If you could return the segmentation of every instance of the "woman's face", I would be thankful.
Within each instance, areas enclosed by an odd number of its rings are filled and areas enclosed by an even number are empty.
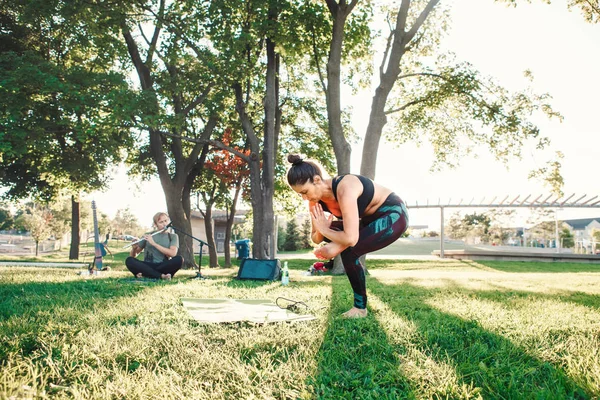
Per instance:
[[[311,202],[317,202],[321,199],[322,193],[319,183],[321,182],[320,176],[315,176],[312,182],[308,181],[303,184],[298,184],[290,187],[297,193],[300,194],[303,200],[307,200]]]
[[[165,228],[170,222],[170,221],[169,217],[165,214],[162,214],[155,222],[157,229],[157,230],[161,230]]]

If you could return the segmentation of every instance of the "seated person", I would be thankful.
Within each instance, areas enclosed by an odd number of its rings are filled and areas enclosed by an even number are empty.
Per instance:
[[[153,218],[153,224],[157,231],[153,234],[146,234],[141,241],[133,244],[130,255],[125,262],[128,269],[133,273],[136,278],[140,278],[144,277],[149,278],[170,280],[183,265],[183,258],[177,255],[179,244],[178,234],[167,232],[167,230],[170,220],[167,214],[163,212],[158,212]],[[140,261],[136,257],[144,249],[144,261]]]

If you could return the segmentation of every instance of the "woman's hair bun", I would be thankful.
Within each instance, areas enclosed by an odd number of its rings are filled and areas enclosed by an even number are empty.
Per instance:
[[[303,162],[303,160],[301,156],[296,154],[289,154],[287,158],[288,158],[288,162],[289,162],[294,165],[298,165]]]

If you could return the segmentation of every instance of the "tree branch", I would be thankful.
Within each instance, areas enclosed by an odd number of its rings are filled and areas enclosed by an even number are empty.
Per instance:
[[[189,104],[182,110],[182,115],[186,116],[198,105],[204,102],[206,99],[211,90],[214,85],[214,83],[212,82],[208,84],[208,85],[202,93],[198,96]]]
[[[185,136],[178,135],[163,131],[158,131],[159,134],[171,137],[180,139],[186,141],[201,144],[208,144],[217,148],[231,152],[245,161],[250,163],[250,157],[247,155],[219,141],[206,139],[202,138],[193,138]]]
[[[385,115],[387,115],[402,111],[409,107],[422,102],[426,101],[427,97],[426,95],[424,98],[419,99],[409,102],[402,106],[398,108],[389,110],[384,112]]]
[[[157,18],[158,23],[156,24],[152,40],[149,46],[147,55],[146,64],[150,63],[152,61],[153,55],[156,50],[156,48],[161,29],[162,29],[162,22],[164,14],[165,0],[161,0],[159,8],[159,14]]]
[[[312,35],[313,53],[315,61],[316,68],[319,76],[319,80],[323,91],[325,93],[327,92],[325,80],[320,66],[318,50],[316,43],[316,38],[315,40],[316,34],[314,30],[313,29]]]
[[[411,41],[427,18],[433,9],[439,2],[441,0],[430,0],[421,13],[411,28],[406,34],[403,39],[405,45]]]

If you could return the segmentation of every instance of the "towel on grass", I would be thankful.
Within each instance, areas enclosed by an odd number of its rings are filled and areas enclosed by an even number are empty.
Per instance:
[[[287,321],[304,321],[316,319],[314,316],[306,314],[297,314],[286,309],[281,308],[268,299],[215,299],[181,298],[184,307],[196,321],[203,323],[214,323],[235,322],[244,321],[256,323],[267,323]]]

